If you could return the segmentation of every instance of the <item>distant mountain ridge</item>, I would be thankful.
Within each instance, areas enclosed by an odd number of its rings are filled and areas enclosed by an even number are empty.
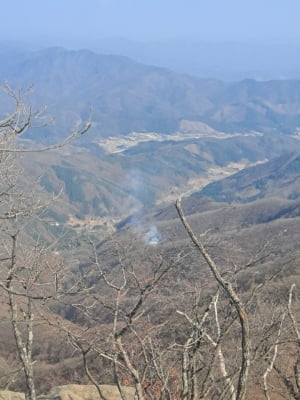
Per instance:
[[[43,187],[51,193],[57,193],[64,188],[64,206],[60,211],[64,221],[70,213],[83,219],[87,216],[108,217],[113,215],[119,218],[132,213],[141,207],[153,205],[157,202],[173,201],[179,193],[199,189],[212,180],[224,170],[230,173],[230,163],[235,169],[278,156],[283,152],[300,151],[300,141],[297,129],[300,124],[300,81],[280,81],[260,82],[245,80],[241,82],[227,83],[211,79],[202,79],[176,73],[166,69],[140,64],[126,57],[111,55],[100,55],[87,50],[70,51],[60,48],[54,48],[33,52],[1,51],[0,79],[9,81],[15,87],[26,87],[33,82],[36,88],[32,98],[34,105],[48,104],[49,113],[56,117],[56,126],[32,130],[29,136],[36,140],[57,141],[66,136],[75,123],[86,118],[92,106],[94,128],[72,147],[56,155],[43,153],[42,159],[31,157],[26,162],[26,169],[33,177],[37,173]],[[156,141],[151,134],[146,142],[138,141],[128,148],[116,139],[115,152],[106,151],[98,142],[110,136],[127,136],[133,130],[137,134],[148,132],[161,132],[165,134],[161,141]],[[0,114],[7,112],[7,97],[0,96]]]
[[[248,132],[252,130],[273,133],[280,132],[291,134],[300,126],[300,81],[279,81],[259,82],[252,80],[231,83],[227,83],[211,79],[204,79],[176,73],[167,69],[145,65],[133,61],[126,57],[110,55],[100,55],[87,50],[71,51],[60,48],[51,48],[35,52],[18,53],[8,52],[2,54],[0,77],[2,83],[6,80],[16,87],[25,87],[33,83],[35,87],[34,100],[36,104],[47,104],[51,113],[56,117],[58,126],[55,134],[59,135],[71,126],[72,122],[85,118],[90,106],[94,109],[93,118],[96,126],[94,131],[97,136],[123,135],[133,131],[142,132],[153,131],[165,133],[177,132],[182,120],[198,121],[203,122],[215,129],[227,132]],[[0,103],[2,111],[5,105]],[[45,136],[49,133],[46,129]]]

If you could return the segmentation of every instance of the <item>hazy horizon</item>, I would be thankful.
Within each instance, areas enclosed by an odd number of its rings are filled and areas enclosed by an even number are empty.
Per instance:
[[[57,0],[45,2],[11,0],[1,4],[2,20],[0,30],[2,40],[33,42],[49,45],[78,46],[83,46],[101,39],[110,38],[119,38],[143,42],[176,40],[185,39],[209,42],[227,42],[277,44],[297,43],[300,39],[300,27],[297,19],[300,14],[300,2],[293,0],[282,1],[274,0],[243,2],[239,0],[212,0],[208,2],[193,0],[184,3],[179,0],[171,0],[144,2],[137,0],[118,1],[114,0],[89,0],[85,1]]]
[[[260,80],[273,79],[300,78],[298,74],[300,59],[299,53],[300,27],[297,20],[300,13],[300,1],[288,0],[284,3],[278,0],[267,0],[262,3],[256,0],[250,2],[213,0],[209,2],[190,0],[184,3],[179,0],[171,0],[144,2],[137,0],[89,0],[85,1],[55,0],[44,2],[12,0],[1,5],[2,21],[0,28],[0,43],[34,50],[49,47],[58,46],[70,49],[89,49],[100,53],[124,55],[143,63],[170,68],[176,71],[200,76],[231,80],[241,79],[249,77]]]

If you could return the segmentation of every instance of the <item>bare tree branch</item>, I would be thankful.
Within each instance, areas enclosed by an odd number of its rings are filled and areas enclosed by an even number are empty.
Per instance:
[[[225,280],[220,273],[214,261],[208,253],[200,240],[195,235],[184,215],[181,205],[181,199],[177,199],[176,203],[176,207],[180,219],[183,225],[192,241],[198,249],[205,260],[220,287],[222,287],[234,305],[238,314],[241,328],[241,341],[242,359],[236,392],[236,400],[241,400],[245,399],[247,386],[247,381],[250,363],[250,332],[248,318],[245,309],[241,300],[233,288],[231,283]]]

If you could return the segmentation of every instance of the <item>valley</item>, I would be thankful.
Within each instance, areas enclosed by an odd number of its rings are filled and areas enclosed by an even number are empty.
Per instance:
[[[142,400],[203,399],[234,399],[241,381],[245,378],[246,399],[265,399],[267,371],[273,400],[297,398],[299,360],[299,320],[300,160],[300,80],[222,82],[214,79],[202,79],[139,63],[125,57],[97,54],[87,50],[71,51],[59,47],[5,58],[0,69],[0,78],[9,80],[13,87],[26,87],[34,79],[37,88],[28,96],[22,91],[4,91],[0,97],[0,176],[0,247],[2,275],[0,281],[0,327],[3,340],[0,346],[0,387],[22,392],[34,385],[41,400],[58,385],[92,383],[99,393],[103,384],[113,386],[122,396],[122,387]],[[55,150],[35,150],[60,143],[73,131],[75,140]],[[92,124],[88,132],[80,133],[91,107]],[[49,105],[46,115],[33,111],[44,103]],[[49,114],[56,115],[56,125],[48,126]]]
[[[171,141],[183,141],[197,139],[208,138],[223,139],[240,136],[261,136],[263,135],[257,132],[243,133],[238,133],[232,134],[216,131],[203,123],[191,121],[182,121],[180,125],[181,130],[173,134],[166,135],[153,132],[133,132],[127,135],[124,135],[120,137],[114,136],[98,140],[97,144],[107,152],[110,154],[122,152],[141,143],[154,141],[158,142]]]

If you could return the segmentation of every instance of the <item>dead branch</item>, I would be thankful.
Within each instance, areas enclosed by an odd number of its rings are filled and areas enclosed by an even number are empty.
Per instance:
[[[232,284],[224,279],[220,273],[214,261],[206,250],[201,241],[197,238],[186,219],[181,206],[181,199],[179,198],[176,202],[176,207],[180,219],[184,227],[192,241],[200,252],[210,269],[219,286],[225,291],[235,307],[239,318],[241,329],[241,354],[242,358],[237,387],[236,392],[236,400],[241,400],[245,399],[247,386],[247,381],[250,363],[250,332],[248,318],[243,303],[233,288]]]

